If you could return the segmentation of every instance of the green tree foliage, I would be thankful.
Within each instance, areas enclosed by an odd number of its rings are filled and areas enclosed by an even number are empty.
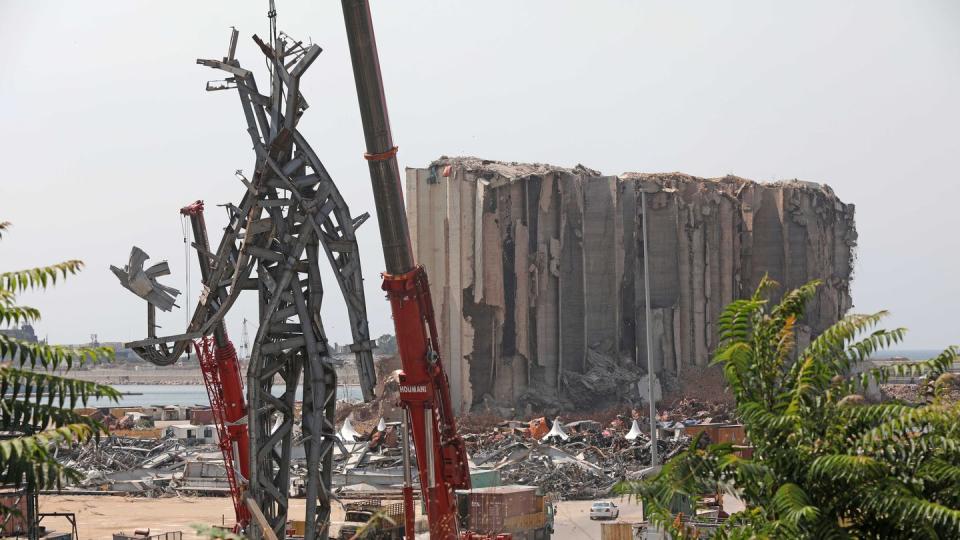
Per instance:
[[[69,369],[88,363],[112,358],[113,351],[105,347],[75,348],[26,341],[0,333],[0,485],[28,486],[33,489],[59,488],[64,482],[78,480],[80,473],[57,463],[53,452],[56,446],[79,443],[106,432],[102,423],[76,413],[74,409],[85,406],[90,398],[104,396],[116,401],[119,395],[113,388],[63,376]],[[82,261],[71,260],[52,266],[0,273],[0,327],[36,323],[40,318],[40,312],[35,308],[17,304],[17,294],[27,290],[45,289],[82,269]],[[0,237],[9,229],[10,223],[0,221]]]
[[[190,526],[195,530],[197,535],[203,538],[214,540],[248,540],[248,538],[242,534],[238,534],[220,527],[202,524],[194,524]]]
[[[738,457],[731,444],[702,444],[699,439],[685,452],[664,465],[658,474],[649,480],[620,485],[621,491],[641,497],[652,520],[681,538],[694,536],[669,512],[670,501],[724,488],[744,501],[747,510],[732,515],[715,538],[960,538],[960,406],[942,399],[943,390],[953,382],[948,370],[959,353],[953,346],[931,360],[861,370],[861,375],[849,376],[851,369],[877,351],[900,341],[906,330],[875,330],[885,313],[845,316],[801,351],[796,351],[795,326],[819,284],[815,281],[787,294],[773,307],[764,299],[775,284],[765,278],[753,297],[731,303],[719,318],[720,345],[714,363],[721,365],[736,402],[736,411],[754,448],[752,459]],[[916,406],[897,402],[870,404],[859,395],[869,382],[883,383],[892,375],[921,377],[924,398]]]

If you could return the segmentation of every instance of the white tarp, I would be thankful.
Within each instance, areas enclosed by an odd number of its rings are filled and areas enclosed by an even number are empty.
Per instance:
[[[569,435],[562,430],[561,423],[558,419],[554,421],[553,426],[549,432],[540,439],[544,441],[547,441],[555,437],[559,438],[564,441],[569,440]]]
[[[355,429],[352,424],[351,417],[349,416],[345,419],[338,435],[342,442],[349,443],[356,442],[361,436]]]
[[[625,439],[630,440],[634,440],[641,436],[642,431],[640,427],[637,419],[633,419],[631,428],[627,435],[625,435]]]

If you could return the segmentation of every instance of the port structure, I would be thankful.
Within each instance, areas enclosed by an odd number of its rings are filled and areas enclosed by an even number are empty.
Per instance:
[[[345,303],[353,341],[352,346],[364,400],[372,399],[375,378],[358,249],[355,231],[370,215],[352,216],[332,177],[296,126],[308,105],[300,90],[300,79],[321,52],[320,46],[300,42],[276,30],[276,11],[270,3],[270,34],[266,41],[255,35],[253,39],[265,57],[271,74],[268,94],[261,93],[252,72],[241,66],[235,55],[239,32],[232,28],[227,55],[219,59],[198,59],[196,63],[225,72],[226,79],[207,84],[207,91],[236,90],[255,155],[255,163],[249,179],[239,170],[235,174],[244,187],[238,203],[224,205],[230,218],[216,251],[211,250],[204,228],[194,227],[194,246],[201,261],[203,291],[184,334],[157,337],[154,298],[174,304],[160,293],[174,291],[155,282],[164,266],[148,274],[150,287],[134,280],[132,267],[129,274],[115,270],[125,287],[148,300],[148,338],[126,344],[144,360],[162,366],[174,364],[196,341],[203,342],[222,330],[224,317],[244,290],[255,291],[259,298],[259,324],[251,347],[246,386],[246,419],[249,435],[249,478],[241,479],[245,497],[256,519],[245,533],[252,538],[285,537],[293,440],[295,396],[303,384],[301,427],[307,468],[305,539],[327,538],[329,532],[333,449],[339,442],[335,434],[336,372],[330,356],[320,310],[324,293],[319,262],[324,257],[332,269]],[[137,258],[141,267],[145,254]]]

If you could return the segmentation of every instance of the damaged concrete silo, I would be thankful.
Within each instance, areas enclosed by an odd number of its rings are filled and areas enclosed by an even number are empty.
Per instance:
[[[443,158],[422,169],[407,169],[408,214],[416,258],[429,272],[455,406],[464,411],[488,401],[507,406],[556,407],[596,407],[636,396],[636,383],[646,371],[646,357],[640,190],[647,191],[654,368],[664,380],[679,380],[707,364],[716,346],[715,320],[726,303],[751,293],[764,273],[790,289],[817,277],[824,282],[801,328],[801,342],[835,322],[851,305],[849,289],[856,236],[852,205],[842,203],[826,185],[797,181],[761,184],[733,176],[708,180],[677,173],[610,176],[579,166],[573,170],[541,164],[503,163],[472,158]]]

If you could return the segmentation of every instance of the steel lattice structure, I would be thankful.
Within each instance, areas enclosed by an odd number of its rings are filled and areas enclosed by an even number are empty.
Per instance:
[[[254,290],[259,296],[259,326],[251,348],[247,378],[248,422],[250,442],[250,473],[246,490],[279,538],[283,538],[288,512],[291,452],[294,444],[294,404],[297,387],[303,384],[302,431],[307,468],[305,538],[326,538],[330,521],[330,488],[335,431],[336,374],[327,349],[327,340],[320,312],[324,292],[320,272],[320,259],[324,257],[333,269],[348,312],[356,361],[365,400],[371,398],[375,377],[355,229],[370,216],[353,217],[325,167],[296,126],[308,105],[300,91],[300,79],[322,50],[316,45],[307,45],[275,30],[275,11],[271,10],[269,43],[252,36],[266,58],[271,74],[270,94],[262,95],[251,72],[235,59],[238,31],[232,30],[228,54],[220,60],[198,59],[197,63],[226,72],[229,78],[207,85],[207,91],[236,89],[256,156],[253,172],[249,179],[236,171],[246,190],[238,203],[226,205],[231,217],[216,252],[211,251],[205,230],[194,230],[203,279],[204,289],[185,334],[157,338],[153,303],[148,304],[148,339],[128,344],[140,357],[157,365],[173,365],[193,341],[215,333],[242,290]],[[278,397],[271,391],[278,380],[282,392]],[[255,527],[247,533],[258,538],[264,533]],[[127,287],[145,297],[134,285]]]

